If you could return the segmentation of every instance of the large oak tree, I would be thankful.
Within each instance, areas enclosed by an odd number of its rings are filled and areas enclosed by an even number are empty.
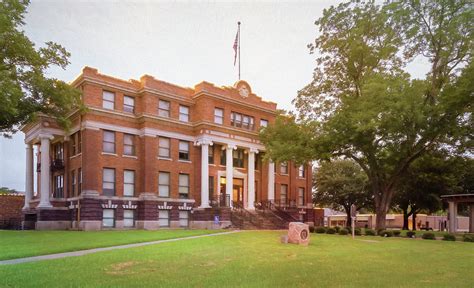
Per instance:
[[[279,117],[274,125],[263,130],[261,135],[269,157],[276,161],[291,160],[298,162],[344,157],[356,161],[367,175],[374,199],[377,217],[376,228],[385,228],[385,218],[402,177],[413,161],[430,151],[442,147],[448,147],[453,151],[462,152],[472,148],[472,111],[474,84],[474,66],[472,62],[474,13],[468,1],[395,1],[382,5],[377,5],[373,2],[352,1],[325,9],[322,17],[316,21],[320,33],[313,44],[309,45],[310,51],[316,53],[316,66],[311,83],[299,91],[294,103],[298,112],[296,116]],[[405,69],[406,65],[415,58],[423,58],[430,63],[431,68],[425,79],[412,79]]]
[[[70,123],[67,116],[73,109],[78,108],[82,109],[80,102],[80,92],[61,80],[45,77],[45,71],[52,66],[58,66],[64,69],[69,63],[68,59],[70,55],[61,45],[53,42],[47,42],[44,47],[36,48],[21,29],[24,24],[24,17],[29,1],[6,0],[0,2],[0,134],[8,136],[17,131],[20,126],[28,122],[38,113],[54,116],[64,128],[68,128]]]

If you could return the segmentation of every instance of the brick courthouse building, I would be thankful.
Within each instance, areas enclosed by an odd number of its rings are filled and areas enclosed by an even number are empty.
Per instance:
[[[262,159],[266,149],[258,140],[258,129],[274,122],[277,104],[264,101],[253,93],[246,81],[239,81],[232,87],[218,87],[203,81],[192,88],[184,88],[144,75],[138,80],[127,81],[101,74],[95,69],[86,67],[72,85],[81,90],[83,102],[88,109],[85,113],[71,112],[72,128],[67,132],[59,128],[54,119],[42,116],[24,127],[26,150],[26,185],[24,213],[25,225],[39,229],[63,229],[74,228],[88,230],[108,228],[128,228],[157,229],[165,227],[217,228],[232,225],[234,213],[245,211],[248,217],[288,220],[295,219],[312,223],[311,184],[311,165],[297,166],[290,163],[270,163]],[[37,173],[37,194],[34,190],[34,173]]]

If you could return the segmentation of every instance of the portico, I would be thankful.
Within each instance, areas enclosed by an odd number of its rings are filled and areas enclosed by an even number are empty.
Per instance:
[[[474,194],[458,194],[454,195],[443,195],[440,197],[448,203],[448,231],[451,233],[456,233],[458,228],[457,218],[458,212],[458,203],[467,203],[469,206],[469,232],[474,234]]]

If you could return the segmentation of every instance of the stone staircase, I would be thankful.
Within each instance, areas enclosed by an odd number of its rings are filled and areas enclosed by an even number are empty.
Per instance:
[[[245,209],[234,209],[231,215],[232,227],[247,230],[269,230],[288,229],[289,222],[270,210],[261,211],[255,210],[250,211]]]

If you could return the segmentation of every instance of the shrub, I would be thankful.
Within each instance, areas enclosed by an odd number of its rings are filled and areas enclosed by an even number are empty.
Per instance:
[[[365,235],[370,236],[375,236],[375,231],[372,229],[365,229]]]
[[[393,232],[389,230],[379,230],[379,234],[377,235],[380,235],[382,237],[391,237],[393,236]]]
[[[401,235],[401,231],[399,230],[394,230],[392,231],[394,236],[399,237]]]
[[[441,240],[448,241],[456,241],[456,238],[454,234],[446,233],[443,235],[443,239]]]
[[[423,232],[422,239],[431,240],[435,240],[436,238],[435,239],[435,234],[431,232],[425,232],[424,234]]]
[[[315,230],[315,232],[320,234],[325,233],[326,233],[326,228],[324,227],[316,227]]]
[[[309,231],[310,233],[314,233],[315,231],[315,227],[313,226],[309,226]]]
[[[407,231],[406,234],[407,237],[412,238],[416,238],[416,232],[414,231]]]
[[[474,242],[474,234],[464,234],[463,237],[463,241],[466,242]]]
[[[354,234],[359,236],[360,234],[361,236],[361,229],[359,228],[355,228],[354,230]]]
[[[326,231],[327,234],[335,234],[336,233],[336,229],[331,227],[329,227]]]
[[[377,235],[382,235],[383,232],[385,232],[385,229],[377,229],[376,232],[377,230]]]
[[[349,232],[348,231],[346,228],[341,228],[343,229],[340,229],[338,233],[340,234],[338,235],[348,235]]]
[[[337,232],[338,233],[340,231],[341,227],[337,226],[334,227],[336,233]]]

